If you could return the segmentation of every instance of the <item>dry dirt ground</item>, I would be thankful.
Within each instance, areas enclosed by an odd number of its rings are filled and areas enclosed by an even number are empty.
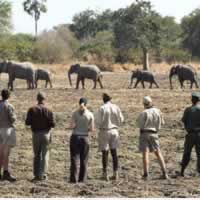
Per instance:
[[[31,91],[25,89],[26,86],[24,81],[16,80],[16,89],[12,94],[11,102],[16,109],[18,119],[16,124],[17,136],[17,145],[13,150],[10,157],[12,174],[18,178],[17,183],[0,182],[0,197],[200,197],[200,178],[195,173],[196,159],[194,152],[191,161],[186,173],[188,177],[184,179],[176,176],[183,151],[183,145],[185,133],[180,122],[185,106],[190,105],[190,98],[191,90],[187,89],[183,90],[179,89],[176,82],[176,87],[173,91],[169,90],[168,77],[164,74],[157,74],[156,77],[160,85],[160,89],[142,89],[140,85],[138,89],[127,89],[128,85],[130,74],[126,73],[105,73],[103,82],[106,89],[91,90],[92,86],[91,81],[86,81],[86,90],[77,90],[70,88],[66,77],[58,75],[54,76],[54,89],[43,89],[44,83],[39,83],[40,89]],[[97,142],[95,138],[91,139],[91,144],[88,174],[88,182],[85,184],[78,184],[74,185],[68,183],[70,158],[69,160],[69,139],[71,132],[67,129],[72,111],[77,107],[77,102],[81,96],[87,97],[89,101],[89,107],[94,113],[102,103],[101,98],[102,92],[108,92],[113,98],[113,102],[119,105],[125,117],[125,124],[120,128],[121,144],[119,149],[120,169],[120,179],[115,182],[112,181],[106,182],[100,179],[101,175],[101,155],[97,149]],[[35,96],[39,90],[45,91],[47,95],[47,104],[54,111],[56,120],[56,128],[52,131],[53,139],[51,147],[49,174],[49,180],[45,182],[32,183],[32,160],[33,156],[32,152],[31,135],[30,129],[26,128],[24,124],[25,115],[28,108],[35,103]],[[137,115],[143,110],[142,103],[142,99],[144,95],[150,95],[154,101],[154,105],[160,108],[163,112],[166,123],[160,132],[160,136],[161,148],[165,158],[170,178],[170,180],[160,180],[160,168],[153,154],[150,156],[151,160],[150,164],[151,178],[147,181],[141,180],[142,170],[142,162],[141,155],[138,151],[138,132],[135,122]],[[7,77],[3,76],[0,80],[0,89],[6,87]],[[110,159],[109,173],[112,175],[112,168]]]

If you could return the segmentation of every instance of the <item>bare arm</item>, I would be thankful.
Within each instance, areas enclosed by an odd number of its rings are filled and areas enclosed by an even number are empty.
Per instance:
[[[94,120],[94,116],[92,114],[90,126],[89,129],[89,131],[94,132],[95,130]]]
[[[11,106],[9,106],[8,109],[8,114],[11,124],[15,124],[14,123],[16,120],[16,115],[13,107]]]

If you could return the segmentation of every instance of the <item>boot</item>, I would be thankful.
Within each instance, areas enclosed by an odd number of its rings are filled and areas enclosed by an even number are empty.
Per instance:
[[[149,178],[149,173],[145,172],[144,173],[142,177],[143,180],[148,180]]]
[[[165,171],[161,177],[161,179],[167,179],[165,180],[169,179],[169,177],[167,173]]]
[[[3,180],[6,180],[10,182],[15,182],[16,180],[16,178],[11,176],[9,172],[8,171],[4,171],[3,178]]]
[[[109,181],[109,176],[108,178],[107,172],[103,172],[102,179],[106,181]]]
[[[114,171],[113,173],[112,180],[118,180],[119,179],[119,175],[118,171]]]

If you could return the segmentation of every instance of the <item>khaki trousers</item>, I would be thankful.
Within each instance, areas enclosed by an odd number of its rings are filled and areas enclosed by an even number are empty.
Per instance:
[[[49,152],[49,145],[51,141],[51,137],[49,132],[36,132],[32,134],[33,151],[34,155],[33,162],[33,173],[35,177],[43,178],[42,177],[46,174],[48,170]]]

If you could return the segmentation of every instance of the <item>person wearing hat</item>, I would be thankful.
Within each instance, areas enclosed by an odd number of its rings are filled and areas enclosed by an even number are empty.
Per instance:
[[[118,174],[118,162],[117,149],[119,145],[119,132],[118,130],[124,121],[124,118],[121,111],[119,107],[111,102],[111,98],[108,94],[104,93],[102,96],[104,104],[102,105],[96,114],[95,121],[96,121],[96,125],[99,129],[98,140],[99,149],[102,153],[103,176],[102,178],[108,182],[109,178],[107,172],[108,160],[109,150],[110,150],[112,158],[113,166],[113,174],[112,179],[117,180],[119,175]]]
[[[79,108],[75,111],[74,111],[72,115],[70,128],[73,129],[72,134],[70,138],[70,156],[71,160],[70,173],[70,181],[71,183],[82,182],[86,182],[87,178],[87,168],[89,152],[89,142],[88,135],[89,137],[89,132],[94,132],[94,117],[92,113],[87,109],[87,99],[85,98],[80,98],[79,103]],[[80,165],[79,176],[78,175],[78,167],[77,163],[79,157],[80,161]]]
[[[197,170],[200,175],[200,94],[196,93],[192,93],[192,95],[191,99],[192,105],[186,108],[183,115],[182,120],[182,121],[187,132],[187,135],[185,136],[184,151],[182,160],[181,165],[181,170],[180,175],[183,176],[184,176],[184,172],[186,168],[189,163],[191,155],[192,149],[195,145],[195,147],[197,158]]]
[[[46,107],[45,102],[46,97],[44,93],[39,92],[37,95],[37,105],[36,105],[32,107],[28,110],[26,118],[25,123],[27,126],[31,126],[32,134],[33,151],[34,155],[33,164],[33,173],[34,177],[33,181],[44,180],[48,179],[47,178],[48,167],[49,153],[49,146],[51,142],[51,135],[50,130],[55,127],[55,125],[53,113],[50,109]]]
[[[12,176],[11,175],[8,169],[9,167],[9,157],[12,146],[13,148],[16,144],[16,135],[14,127],[14,122],[16,121],[16,117],[15,113],[14,108],[9,102],[8,100],[10,96],[10,92],[8,90],[4,89],[1,91],[1,95],[2,99],[0,102],[0,179],[3,180],[7,180],[11,182],[17,181],[16,180],[16,178]],[[3,168],[3,175],[2,177],[1,171]]]
[[[162,173],[162,174],[161,178],[166,179],[168,179],[168,175],[167,175],[165,163],[160,148],[159,142],[158,131],[160,130],[161,126],[164,122],[161,111],[153,106],[151,97],[147,96],[146,95],[143,99],[144,111],[140,113],[140,114],[137,119],[137,124],[140,130],[139,143],[139,149],[141,153],[142,151],[143,157],[143,168],[144,172],[143,177],[144,179],[148,179],[149,175],[149,152],[154,152],[158,160],[161,167]]]

